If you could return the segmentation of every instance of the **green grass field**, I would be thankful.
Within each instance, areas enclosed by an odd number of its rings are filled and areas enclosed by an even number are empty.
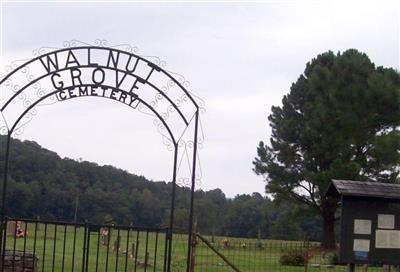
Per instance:
[[[21,226],[28,231],[27,237],[15,239],[12,234],[6,237],[6,250],[18,250],[35,253],[38,258],[38,271],[50,271],[54,272],[69,271],[83,271],[86,262],[83,256],[88,256],[87,265],[87,271],[93,272],[98,271],[131,271],[151,271],[155,272],[164,271],[166,237],[165,233],[160,233],[131,230],[111,230],[108,246],[103,244],[99,231],[91,232],[88,239],[89,247],[84,246],[85,227],[76,228],[72,226],[38,225],[35,238],[35,223],[28,223]],[[212,245],[241,271],[273,272],[277,271],[300,272],[305,270],[304,266],[283,266],[279,264],[280,256],[288,250],[311,248],[313,246],[300,242],[265,240],[258,241],[254,239],[228,238],[230,246],[225,248],[221,242],[224,237],[215,237]],[[196,262],[195,271],[215,272],[224,271],[234,271],[205,244],[199,240],[196,246]],[[187,235],[176,234],[173,239],[172,252],[172,271],[185,271],[187,255]],[[322,264],[320,268],[308,267],[308,271],[347,271],[345,266],[335,266],[335,268],[328,268],[323,265],[328,262],[318,251],[314,251],[314,256],[310,259],[310,264],[314,263]],[[113,248],[119,234],[119,251]],[[368,268],[373,272],[383,270],[380,268]],[[146,253],[147,251],[147,266],[145,265]],[[210,242],[212,237],[206,237]],[[88,254],[84,254],[85,248]]]

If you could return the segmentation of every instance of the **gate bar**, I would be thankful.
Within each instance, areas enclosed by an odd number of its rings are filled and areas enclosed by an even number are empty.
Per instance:
[[[174,216],[175,204],[176,186],[177,166],[178,149],[178,145],[174,143],[174,158],[173,173],[172,184],[171,203],[170,220],[169,225],[169,229],[168,234],[166,238],[168,242],[167,266],[167,271],[170,272],[171,263],[172,245],[172,241],[174,225]]]
[[[229,266],[235,271],[238,272],[242,272],[233,264],[221,253],[210,243],[203,237],[199,234],[197,234],[197,237],[203,242],[213,251]]]
[[[194,138],[193,153],[193,157],[192,164],[193,162],[192,171],[191,196],[190,199],[190,207],[189,222],[188,245],[187,266],[186,271],[189,272],[190,270],[191,258],[192,238],[193,240],[192,234],[193,228],[194,196],[195,186],[196,174],[196,170],[197,152],[198,124],[199,112],[197,109],[195,116],[195,125]]]
[[[11,133],[12,132],[8,131],[7,136],[6,149],[3,173],[3,180],[2,195],[1,212],[0,210],[1,216],[1,222],[0,227],[1,225],[0,234],[0,254],[2,259],[2,263],[4,263],[4,258],[5,254],[6,244],[5,242],[7,233],[6,232],[7,227],[6,212],[6,208],[5,210],[6,204],[6,197],[8,173],[9,159],[9,154],[11,137]],[[1,271],[3,271],[3,268],[1,268]]]

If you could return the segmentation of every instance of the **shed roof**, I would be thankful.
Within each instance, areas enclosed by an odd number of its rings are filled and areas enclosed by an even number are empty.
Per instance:
[[[332,183],[329,188],[326,194],[331,194],[336,191],[337,194],[348,196],[353,196],[372,197],[392,199],[400,199],[400,184],[386,183],[382,183],[362,181],[342,180],[332,180]]]

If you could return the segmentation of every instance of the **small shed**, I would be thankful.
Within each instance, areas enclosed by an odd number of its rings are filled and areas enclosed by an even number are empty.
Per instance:
[[[339,259],[341,263],[356,264],[379,264],[400,265],[400,184],[393,184],[361,181],[339,180],[333,180],[327,191],[326,196],[337,197],[341,203],[340,252]]]

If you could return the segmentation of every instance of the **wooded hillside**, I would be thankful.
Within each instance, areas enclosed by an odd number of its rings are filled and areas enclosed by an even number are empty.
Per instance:
[[[142,176],[138,176],[112,166],[100,166],[95,163],[84,161],[78,161],[66,158],[62,159],[54,152],[43,148],[35,142],[12,139],[9,178],[7,199],[8,207],[7,215],[14,217],[36,218],[56,220],[73,221],[77,206],[77,222],[87,220],[94,223],[102,223],[111,219],[118,224],[133,224],[137,226],[168,226],[171,188],[171,183],[151,181]],[[250,195],[238,195],[231,200],[219,189],[207,191],[197,190],[195,208],[199,231],[205,234],[226,235],[242,237],[267,237],[279,239],[303,239],[305,235],[315,240],[320,238],[321,224],[317,216],[303,207],[290,203],[273,201],[257,193]],[[189,202],[189,188],[177,187],[175,223],[178,229],[186,230]],[[0,151],[1,175],[3,175],[4,153]],[[4,136],[0,136],[3,151],[6,140]]]

